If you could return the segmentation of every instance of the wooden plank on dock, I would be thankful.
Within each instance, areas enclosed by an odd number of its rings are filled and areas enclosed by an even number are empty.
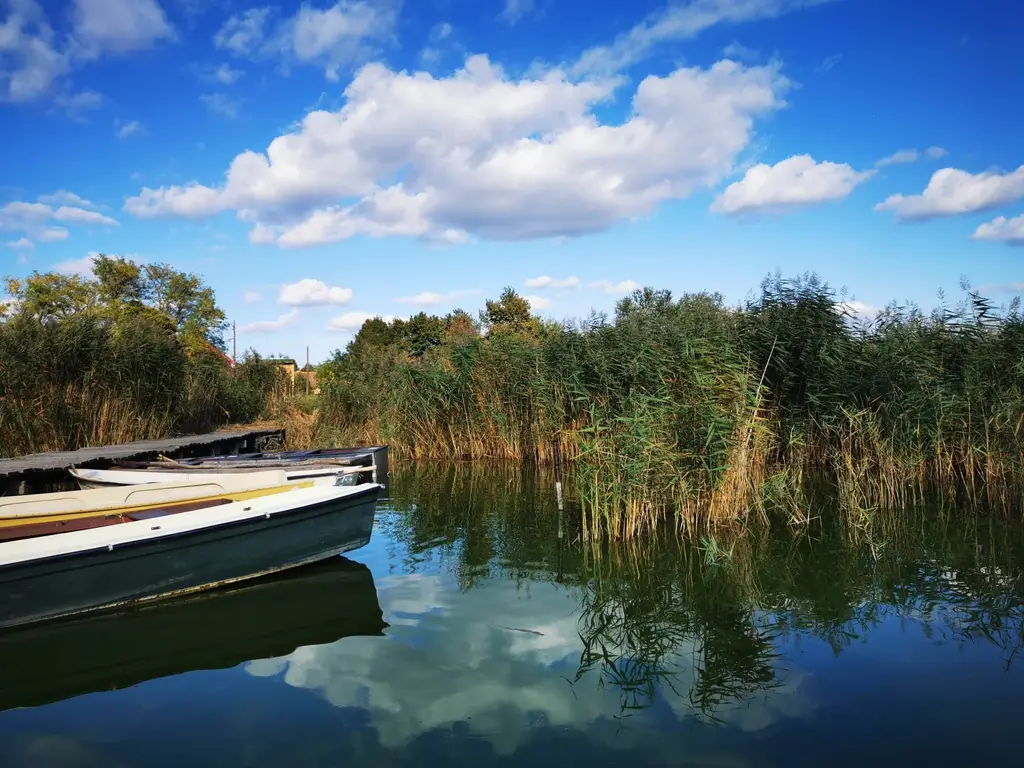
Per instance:
[[[281,436],[283,430],[261,429],[241,431],[225,431],[153,440],[142,440],[118,445],[89,447],[73,451],[40,453],[7,459],[0,459],[0,478],[6,478],[26,473],[53,471],[99,463],[103,464],[148,456],[165,455],[173,456],[179,452],[214,447],[226,444],[230,446],[243,445],[259,438]]]

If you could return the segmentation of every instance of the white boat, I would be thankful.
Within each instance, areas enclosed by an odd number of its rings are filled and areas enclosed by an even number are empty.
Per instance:
[[[234,500],[244,500],[248,494],[261,495],[277,489],[284,490],[305,485],[334,485],[337,481],[337,474],[324,478],[300,479],[290,480],[283,469],[257,472],[185,478],[175,477],[173,482],[107,487],[96,490],[74,491],[0,497],[0,519],[57,515],[82,514],[101,511],[116,512],[120,509],[187,501],[216,497],[230,497]]]
[[[157,483],[182,482],[218,482],[227,477],[246,477],[274,473],[282,473],[288,482],[305,481],[311,480],[318,484],[333,484],[338,476],[352,477],[353,484],[361,480],[368,481],[373,479],[374,466],[332,466],[295,469],[258,469],[241,472],[209,472],[199,468],[193,471],[148,469],[95,469],[73,468],[68,470],[83,489],[97,489],[121,486]]]
[[[99,527],[38,536],[0,543],[0,629],[91,611],[195,592],[318,561],[367,544],[370,538],[380,485],[368,484],[291,487],[285,492],[223,504],[211,499],[206,508],[176,505],[133,512],[113,522],[96,520]],[[105,491],[85,491],[79,495],[109,493]],[[149,488],[128,488],[132,492],[153,490]]]

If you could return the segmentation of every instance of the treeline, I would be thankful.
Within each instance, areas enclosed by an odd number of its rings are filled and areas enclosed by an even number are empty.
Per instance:
[[[699,292],[674,299],[669,292],[646,288],[620,301],[612,318],[596,313],[582,321],[557,325],[533,317],[528,302],[509,289],[475,318],[460,310],[441,318],[422,314],[405,321],[368,320],[348,348],[320,367],[320,434],[346,442],[385,442],[412,457],[550,459],[554,441],[572,462],[572,485],[582,505],[589,536],[629,537],[653,528],[670,515],[683,528],[780,515],[791,523],[805,522],[815,515],[819,490],[859,525],[870,525],[873,511],[938,498],[994,508],[1017,509],[1024,498],[1024,321],[1015,302],[1005,311],[966,287],[964,300],[926,313],[913,306],[890,305],[871,320],[859,318],[816,276],[766,278],[758,295],[738,307],[727,307],[719,295]]]
[[[277,383],[277,370],[252,353],[234,369],[223,351],[224,312],[216,305],[214,292],[195,275],[179,272],[165,265],[139,265],[129,260],[101,255],[93,260],[93,277],[48,273],[4,281],[10,298],[0,305],[0,456],[124,442],[173,434],[207,431],[225,423],[252,421],[261,415]]]

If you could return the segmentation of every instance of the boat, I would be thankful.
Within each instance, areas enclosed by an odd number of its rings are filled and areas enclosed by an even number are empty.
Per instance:
[[[283,469],[297,478],[301,472],[317,473],[335,471],[341,472],[352,471],[370,473],[369,481],[382,485],[381,498],[387,498],[389,489],[389,450],[387,445],[352,448],[326,448],[298,451],[261,452],[223,456],[122,460],[105,469],[109,471],[160,471],[168,473],[241,473],[274,469]],[[80,467],[71,472],[81,488],[102,488],[101,482],[90,479],[86,469]]]
[[[19,661],[6,664],[0,692],[0,710],[43,705],[85,694],[129,687],[146,681],[197,670],[228,669],[253,659],[283,656],[302,646],[326,644],[350,636],[380,636],[386,627],[370,570],[364,565],[337,556],[315,564],[205,592],[127,609],[99,612],[0,633],[0,658]]]
[[[246,476],[274,470],[260,467],[254,469],[242,468],[212,468],[191,466],[186,469],[169,469],[165,468],[143,469],[98,469],[72,468],[67,471],[83,490],[98,489],[130,485],[175,482],[216,482],[221,478],[241,475]],[[345,476],[353,485],[361,480],[374,481],[374,466],[352,466],[320,465],[320,466],[280,469],[284,474],[286,482],[298,482],[310,480],[330,484],[339,476]]]
[[[117,521],[85,529],[0,542],[0,629],[196,592],[322,560],[368,544],[380,486],[371,482],[358,485],[291,487],[287,491],[241,501],[213,502],[200,508],[154,507],[121,516]],[[127,487],[131,492],[160,487],[156,485]],[[103,494],[111,491],[81,491],[77,494]]]
[[[212,504],[248,500],[304,487],[341,484],[338,475],[320,478],[289,480],[285,472],[278,470],[198,479],[177,477],[171,482],[104,488],[99,490],[71,491],[0,497],[0,528],[47,521],[73,520],[88,517],[131,514],[150,508],[189,502],[208,506]]]

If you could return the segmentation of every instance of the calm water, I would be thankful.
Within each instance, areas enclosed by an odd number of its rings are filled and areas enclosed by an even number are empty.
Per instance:
[[[992,765],[1018,762],[1024,684],[1023,525],[905,516],[907,522],[855,543],[821,531],[804,537],[746,538],[681,546],[667,540],[596,551],[579,543],[568,515],[561,540],[549,485],[521,471],[432,469],[397,474],[389,501],[381,505],[371,545],[343,559],[275,580],[139,612],[0,639],[0,766],[284,766],[627,765]]]

